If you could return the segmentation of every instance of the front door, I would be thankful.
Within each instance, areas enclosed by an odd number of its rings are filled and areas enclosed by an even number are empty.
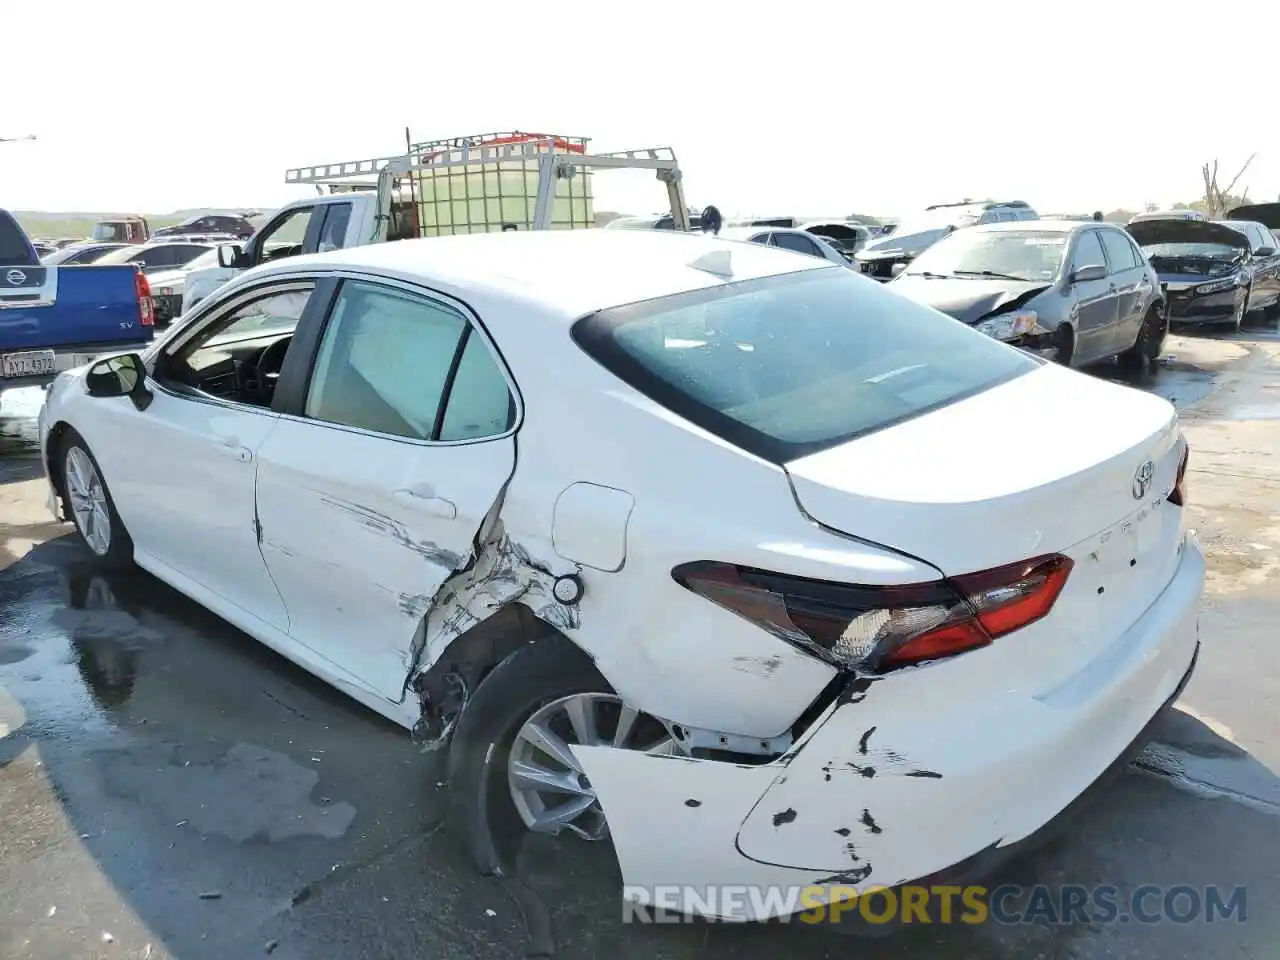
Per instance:
[[[1107,356],[1118,314],[1117,297],[1110,277],[1104,279],[1080,282],[1073,285],[1072,293],[1075,298],[1076,322],[1076,344],[1073,360],[1075,364],[1092,362]],[[1080,234],[1071,255],[1070,268],[1073,272],[1087,266],[1107,266],[1107,262],[1097,230],[1087,230]]]
[[[369,690],[393,702],[402,700],[416,637],[441,585],[469,561],[479,531],[514,471],[516,404],[506,374],[483,333],[460,306],[406,286],[347,278],[334,301],[305,394],[268,437],[258,456],[258,504],[264,557],[290,612],[290,634]]]
[[[279,420],[266,393],[247,389],[251,373],[263,350],[290,337],[314,288],[309,280],[254,290],[216,307],[186,335],[179,338],[157,358],[152,378],[153,401],[141,412],[126,398],[110,400],[112,416],[104,419],[105,437],[88,439],[99,458],[122,519],[138,551],[226,599],[277,630],[287,630],[288,621],[283,601],[270,579],[259,547],[255,503],[257,455]]]

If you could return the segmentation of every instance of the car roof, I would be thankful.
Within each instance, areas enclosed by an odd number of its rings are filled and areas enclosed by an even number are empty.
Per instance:
[[[1109,226],[1119,229],[1116,225],[1093,221],[1036,219],[1030,220],[995,222],[967,227],[964,232],[1015,232],[1030,231],[1054,233],[1070,233],[1086,229],[1090,227]]]
[[[494,232],[395,241],[293,257],[248,271],[241,279],[319,270],[368,270],[437,287],[465,301],[477,295],[490,300],[524,301],[569,320],[605,308],[743,280],[832,267],[831,263],[756,244],[741,243],[724,236],[666,231],[584,229],[568,230]],[[729,253],[730,276],[720,275],[717,258],[702,259],[717,252]]]
[[[794,232],[804,232],[794,228],[759,225],[752,226],[746,225],[725,226],[717,233],[720,238],[739,241],[748,240],[752,237],[768,233],[785,231]]]

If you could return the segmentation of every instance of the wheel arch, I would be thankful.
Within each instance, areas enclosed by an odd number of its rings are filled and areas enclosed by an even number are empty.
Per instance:
[[[62,502],[61,506],[65,517],[67,508],[65,501],[66,494],[62,460],[59,455],[66,437],[70,434],[79,434],[68,422],[60,419],[53,424],[48,433],[43,454],[46,472],[58,496]]]
[[[431,750],[447,747],[458,721],[467,708],[474,693],[496,667],[528,644],[545,643],[558,647],[567,662],[577,660],[599,671],[593,658],[555,624],[544,618],[523,600],[513,599],[496,607],[486,616],[452,639],[430,663],[414,672],[408,682],[409,689],[418,697],[421,713],[413,731],[414,740]],[[430,627],[429,615],[424,620],[424,630]]]

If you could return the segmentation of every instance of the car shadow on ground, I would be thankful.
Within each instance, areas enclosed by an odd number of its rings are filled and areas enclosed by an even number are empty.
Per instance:
[[[62,537],[37,547],[0,574],[0,682],[25,716],[0,732],[0,835],[0,887],[6,894],[0,924],[47,948],[31,957],[84,955],[71,945],[95,939],[115,897],[136,920],[136,930],[116,925],[114,941],[142,952],[148,936],[180,960],[234,957],[511,957],[552,954],[569,958],[798,957],[1064,957],[1130,930],[1077,918],[1061,923],[919,926],[857,944],[828,930],[801,924],[626,923],[619,894],[621,882],[610,845],[538,837],[523,845],[514,885],[479,877],[441,822],[443,808],[438,766],[411,745],[406,736],[146,574],[108,575],[94,567],[78,542]],[[1011,866],[988,885],[1141,884],[1254,884],[1258,905],[1280,892],[1269,866],[1229,852],[1280,849],[1279,818],[1230,803],[1206,800],[1150,777],[1125,775],[1063,840]],[[1229,924],[1171,929],[1167,924],[1155,932],[1153,957],[1233,955],[1241,927]],[[1194,719],[1179,715],[1177,740],[1251,764],[1253,759]],[[48,932],[52,891],[62,891],[64,927]]]

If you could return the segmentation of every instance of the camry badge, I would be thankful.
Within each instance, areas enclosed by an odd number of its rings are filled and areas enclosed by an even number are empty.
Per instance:
[[[1135,473],[1132,486],[1132,494],[1135,499],[1140,500],[1144,498],[1148,492],[1154,477],[1155,469],[1154,462],[1148,459],[1141,464]]]

